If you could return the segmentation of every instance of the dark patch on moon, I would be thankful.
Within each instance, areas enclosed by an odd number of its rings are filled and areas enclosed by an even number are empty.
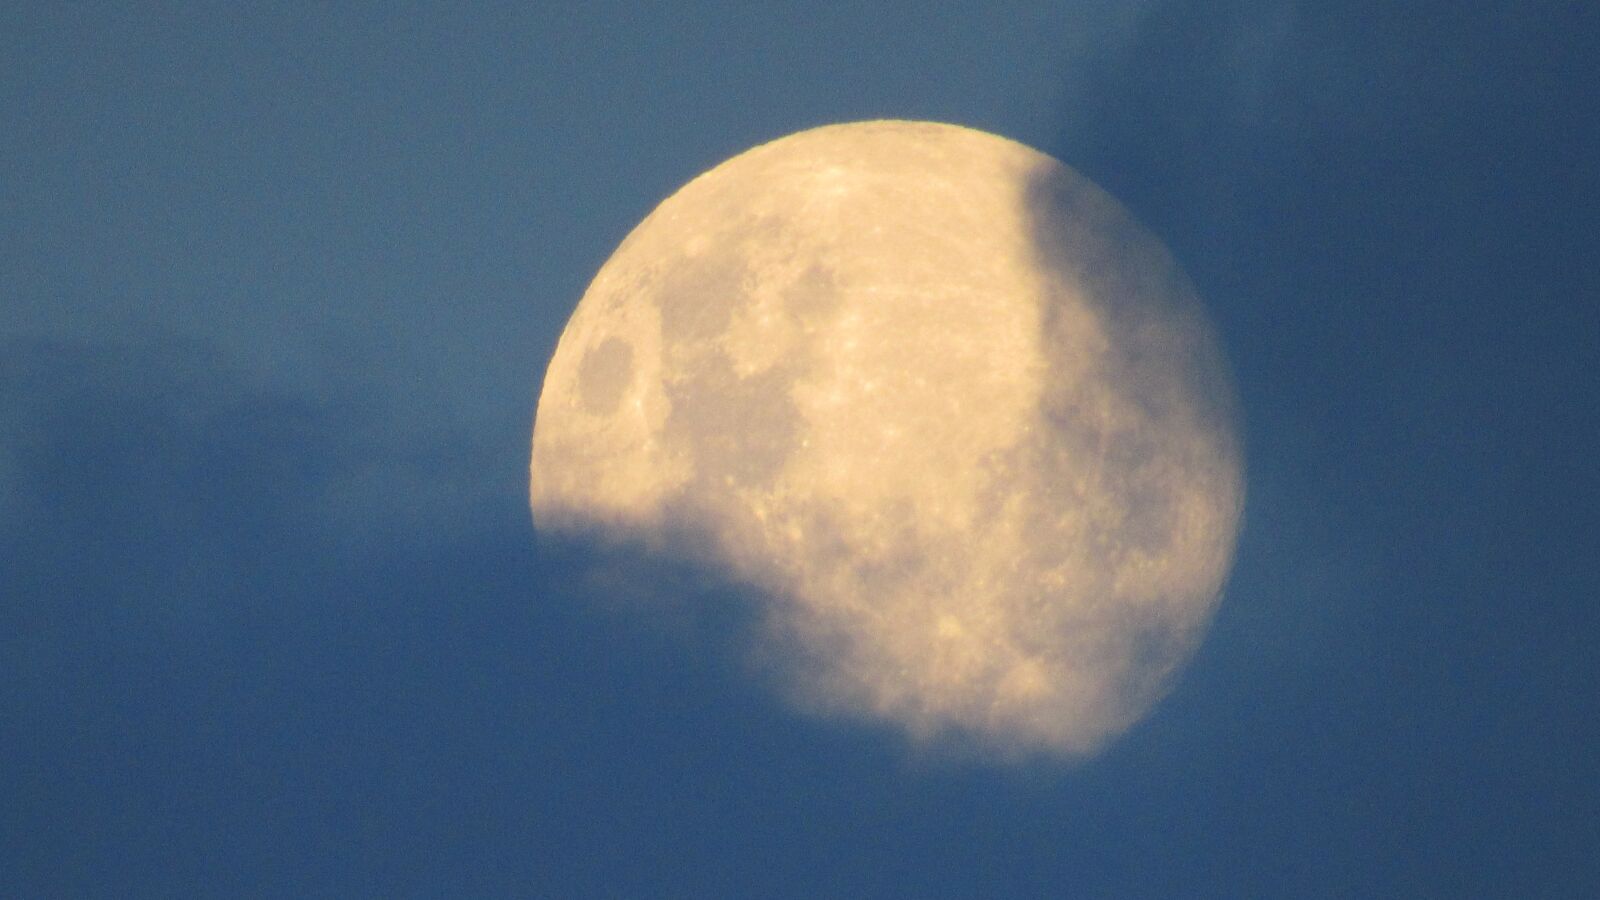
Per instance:
[[[595,415],[608,415],[615,411],[633,376],[633,351],[631,345],[617,337],[609,337],[585,355],[580,365],[578,384],[582,405],[585,411]]]
[[[714,494],[729,484],[742,487],[771,484],[794,449],[799,416],[787,391],[793,377],[783,366],[743,379],[735,373],[726,357],[717,353],[706,358],[688,379],[669,390],[672,408],[666,427],[668,439],[690,447],[699,479],[707,482],[695,490]]]
[[[783,296],[785,312],[802,328],[809,331],[817,328],[835,313],[841,303],[839,291],[833,272],[813,263],[785,291]]]
[[[671,373],[667,394],[671,410],[664,428],[667,441],[688,451],[696,477],[687,494],[700,497],[722,497],[732,488],[760,488],[772,485],[795,450],[803,423],[790,391],[809,366],[810,349],[803,344],[772,368],[752,375],[739,375],[722,346],[736,315],[752,303],[752,263],[740,255],[747,243],[781,246],[797,243],[782,216],[760,216],[739,226],[737,241],[727,234],[715,234],[712,246],[724,246],[723,252],[677,258],[663,275],[660,292],[661,326]],[[838,307],[838,290],[831,271],[813,264],[783,289],[781,309],[786,328],[811,333]]]
[[[697,344],[714,340],[727,330],[733,310],[742,301],[747,267],[741,259],[727,254],[714,254],[698,257],[681,256],[664,275],[659,294],[662,336],[670,344],[686,343]]]

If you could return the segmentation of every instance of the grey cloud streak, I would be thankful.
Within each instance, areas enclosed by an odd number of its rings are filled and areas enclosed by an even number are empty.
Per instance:
[[[75,618],[101,627],[115,641],[159,646],[168,641],[201,640],[233,619],[242,603],[297,603],[306,579],[382,549],[384,542],[450,541],[467,529],[470,511],[493,496],[492,467],[474,464],[476,450],[464,441],[398,424],[380,405],[355,398],[337,400],[266,386],[244,375],[208,344],[184,339],[127,345],[15,338],[0,344],[0,488],[6,506],[0,532],[8,565],[0,578],[16,601],[6,604],[9,641],[47,641],[41,622]]]

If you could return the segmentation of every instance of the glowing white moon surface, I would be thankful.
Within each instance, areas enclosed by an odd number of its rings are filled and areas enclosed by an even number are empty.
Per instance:
[[[1108,195],[1054,159],[1007,139],[953,125],[883,120],[815,128],[749,150],[696,178],[650,213],[603,266],[568,323],[545,377],[533,438],[530,503],[540,530],[611,533],[708,565],[747,585],[771,642],[789,649],[778,662],[789,696],[807,709],[888,723],[917,738],[960,738],[1002,751],[1089,754],[1137,720],[1162,694],[1205,632],[1230,565],[1241,511],[1243,477],[1228,370],[1190,285],[1168,253]]]

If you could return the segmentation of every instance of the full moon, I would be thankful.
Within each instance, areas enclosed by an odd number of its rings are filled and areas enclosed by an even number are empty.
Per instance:
[[[533,430],[530,496],[540,532],[614,536],[746,584],[758,646],[768,646],[782,694],[805,711],[887,725],[918,741],[963,741],[1006,753],[1088,756],[1147,714],[1203,638],[1231,563],[1245,487],[1229,369],[1191,285],[1169,253],[1110,196],[1062,163],[1016,142],[959,125],[876,120],[814,128],[748,150],[687,183],[632,231],[597,274],[562,334],[544,381]]]

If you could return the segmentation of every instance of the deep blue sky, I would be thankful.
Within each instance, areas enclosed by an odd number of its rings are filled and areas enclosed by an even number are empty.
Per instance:
[[[5,3],[0,18],[0,893],[9,896],[355,895],[638,896],[1600,896],[1600,477],[1595,378],[1600,369],[1600,24],[1584,2],[1133,2],[573,4],[297,5]],[[930,118],[992,130],[1051,152],[1112,191],[1172,247],[1208,302],[1239,379],[1251,488],[1234,574],[1210,636],[1173,694],[1128,736],[1086,765],[1005,769],[922,759],[889,733],[794,717],[692,629],[640,625],[572,587],[571,573],[537,552],[525,501],[528,434],[545,361],[588,280],[629,228],[680,183],[747,146],[812,125],[871,117]]]

